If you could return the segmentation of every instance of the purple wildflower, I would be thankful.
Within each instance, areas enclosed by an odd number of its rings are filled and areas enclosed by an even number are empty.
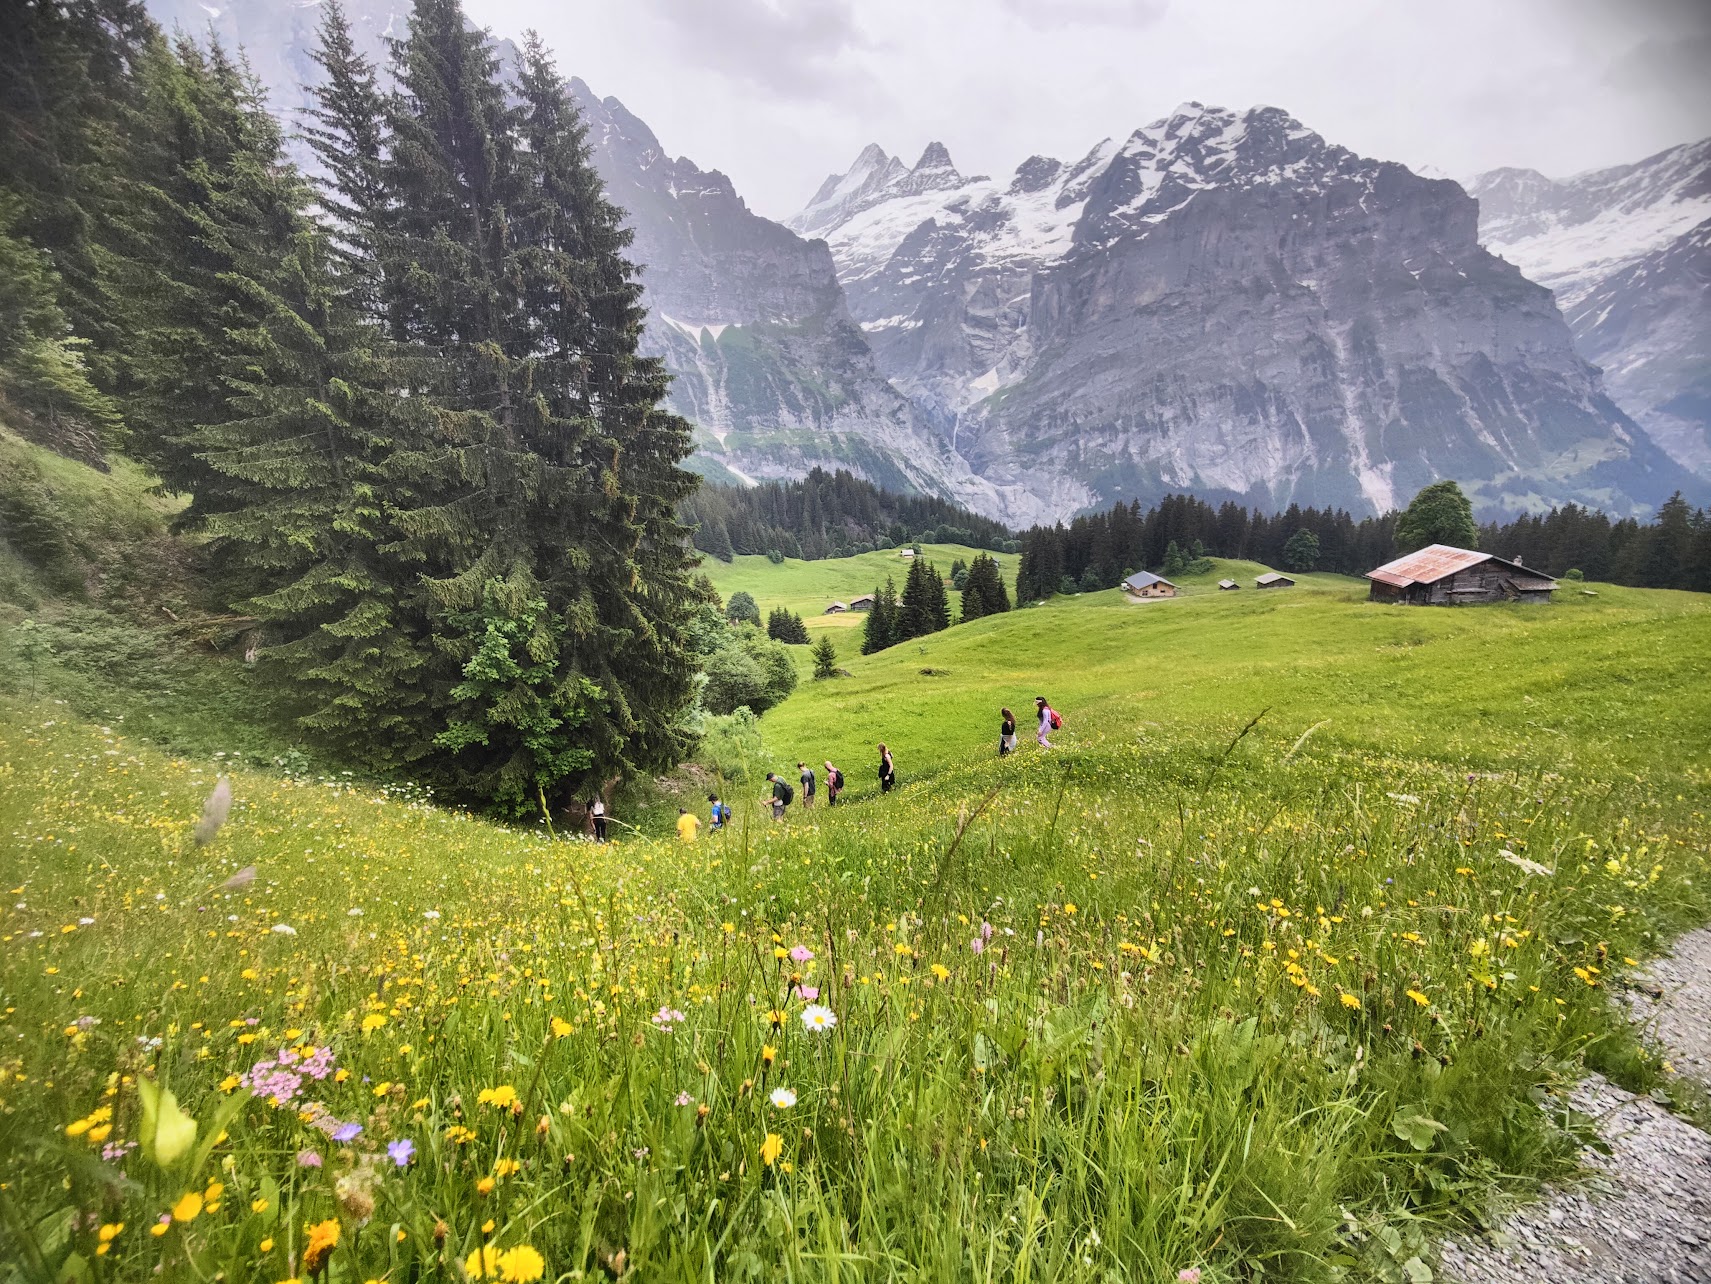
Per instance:
[[[819,995],[819,988],[814,986],[796,985],[794,992],[798,998],[806,1002],[811,1002],[817,999]]]
[[[797,945],[790,950],[790,958],[798,964],[805,963],[813,960],[815,956],[811,950],[802,945]]]
[[[680,1107],[687,1106],[693,1104],[695,1099],[686,1091],[680,1091],[675,1100],[675,1104]]]
[[[415,1149],[414,1141],[407,1139],[403,1139],[389,1144],[386,1151],[397,1167],[406,1167],[412,1160]]]
[[[346,1143],[355,1139],[363,1130],[361,1125],[353,1122],[339,1124],[330,1135],[333,1141],[340,1143]]]
[[[300,1168],[322,1168],[323,1160],[320,1154],[313,1150],[305,1149],[299,1151],[296,1156],[296,1162]]]

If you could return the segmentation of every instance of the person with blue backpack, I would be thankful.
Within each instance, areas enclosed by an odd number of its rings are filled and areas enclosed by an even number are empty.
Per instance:
[[[711,832],[721,831],[730,820],[732,815],[730,808],[724,804],[716,793],[710,793],[707,798],[710,805]]]

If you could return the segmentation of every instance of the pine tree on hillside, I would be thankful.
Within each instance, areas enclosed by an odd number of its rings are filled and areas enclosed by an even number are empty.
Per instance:
[[[126,206],[126,183],[138,171],[138,63],[149,45],[161,39],[141,0],[14,0],[0,8],[0,182],[17,200],[14,236],[48,255],[58,281],[55,302],[75,336],[88,344],[87,357],[97,387],[110,390],[115,373],[109,357],[123,345],[124,333],[111,284],[111,219]]]
[[[322,71],[319,83],[310,89],[314,101],[301,132],[325,170],[317,184],[321,205],[328,215],[336,270],[352,305],[374,323],[384,320],[381,264],[384,242],[389,226],[389,190],[385,177],[386,101],[377,84],[375,67],[357,50],[341,0],[322,0],[318,43],[311,55]]]
[[[229,333],[256,325],[264,308],[244,286],[242,266],[234,260],[234,245],[267,243],[282,251],[301,226],[304,188],[284,157],[279,126],[266,109],[257,83],[216,44],[205,50],[186,38],[170,47],[158,40],[147,47],[137,69],[142,88],[133,198],[108,228],[115,248],[110,278],[124,337],[114,356],[115,386],[133,433],[133,450],[153,467],[166,487],[192,496],[180,522],[191,526],[210,513],[232,510],[243,502],[237,490],[201,458],[202,430],[227,418]]]
[[[925,558],[917,556],[910,565],[892,633],[894,642],[921,637],[948,627],[949,621],[948,595],[936,570]]]
[[[885,649],[902,639],[897,632],[898,603],[894,582],[889,577],[884,586],[875,588],[873,595],[873,604],[864,623],[862,647],[862,654],[872,654]]]
[[[965,622],[1010,610],[1010,602],[997,561],[984,553],[977,556],[969,568],[962,594],[962,620]]]

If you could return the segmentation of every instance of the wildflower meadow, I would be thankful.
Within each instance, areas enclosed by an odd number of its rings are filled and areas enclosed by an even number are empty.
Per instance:
[[[729,830],[691,845],[639,835],[605,846],[545,831],[508,831],[383,789],[181,760],[40,707],[16,708],[0,764],[5,889],[0,1118],[8,1280],[824,1279],[1071,1280],[1429,1279],[1433,1226],[1476,1213],[1490,1195],[1566,1169],[1583,1126],[1563,1100],[1588,1057],[1652,1084],[1662,1076],[1608,1015],[1605,993],[1670,931],[1710,909],[1701,767],[1574,778],[1534,761],[1503,772],[1364,749],[1261,721],[1219,736],[1087,727],[1063,753],[948,762],[928,785],[774,825],[746,798]]]

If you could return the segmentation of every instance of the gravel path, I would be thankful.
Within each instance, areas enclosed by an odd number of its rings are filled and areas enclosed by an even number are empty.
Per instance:
[[[1592,1074],[1571,1095],[1576,1108],[1593,1116],[1611,1154],[1586,1151],[1589,1179],[1572,1187],[1549,1190],[1542,1199],[1517,1211],[1492,1233],[1451,1239],[1442,1244],[1443,1275],[1462,1284],[1711,1284],[1711,1137],[1649,1099],[1629,1093]],[[1648,1037],[1666,1052],[1675,1070],[1711,1085],[1711,928],[1682,937],[1672,955],[1651,965],[1645,977],[1662,992],[1658,999],[1637,990],[1624,996],[1635,1018],[1648,1026]]]

